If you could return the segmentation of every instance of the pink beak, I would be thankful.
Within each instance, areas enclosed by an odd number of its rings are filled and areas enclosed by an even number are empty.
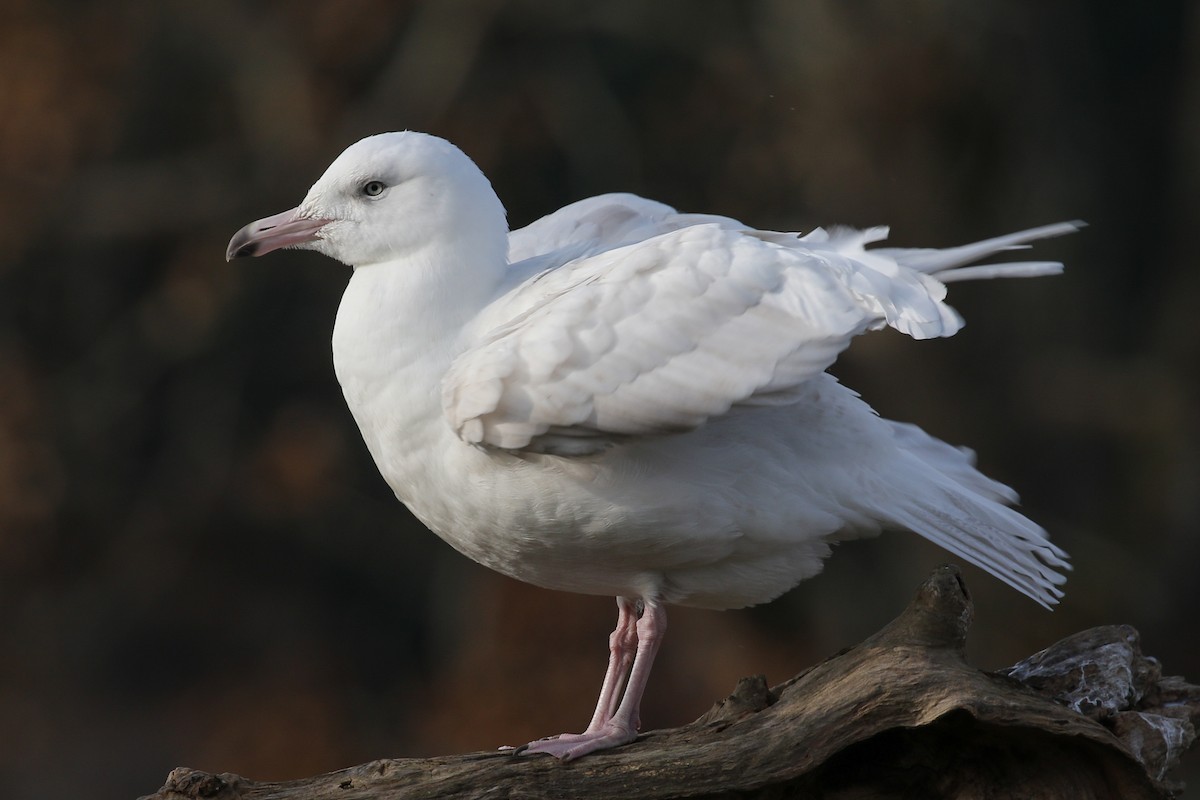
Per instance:
[[[226,252],[227,261],[242,257],[257,256],[282,248],[295,246],[315,240],[320,229],[331,220],[301,216],[299,207],[251,223],[240,229],[231,239]]]

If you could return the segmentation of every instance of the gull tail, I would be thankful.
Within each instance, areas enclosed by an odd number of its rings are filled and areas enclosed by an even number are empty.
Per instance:
[[[852,264],[846,271],[848,283],[889,326],[917,339],[954,335],[963,325],[962,318],[945,302],[946,284],[956,281],[998,278],[1034,277],[1058,274],[1064,269],[1060,262],[1027,261],[966,266],[989,256],[1013,250],[1027,249],[1032,241],[1073,233],[1085,225],[1077,221],[1042,226],[953,248],[910,248],[866,247],[887,237],[888,230],[885,226],[860,230],[838,227],[827,230],[818,228],[798,240],[799,245],[817,250],[832,250]],[[830,259],[829,264],[846,263]]]
[[[1009,506],[1019,499],[1012,489],[983,475],[974,466],[974,454],[968,449],[949,446],[911,425],[891,423],[902,458],[909,462],[902,474],[914,481],[912,486],[893,486],[900,492],[887,512],[894,523],[920,535],[981,568],[1047,608],[1058,603],[1066,577],[1060,570],[1070,570],[1067,553],[1050,541],[1045,530]]]
[[[992,255],[1006,251],[1028,249],[1030,242],[1074,233],[1087,225],[1082,221],[1076,220],[1037,227],[961,246],[943,249],[925,248],[874,248],[870,252],[892,258],[900,265],[929,275],[944,283],[957,281],[1002,278],[1035,277],[1062,273],[1063,265],[1058,262],[1027,261],[965,267],[967,265]]]

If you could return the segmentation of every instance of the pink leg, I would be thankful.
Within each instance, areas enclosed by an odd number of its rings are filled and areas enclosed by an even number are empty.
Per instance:
[[[600,728],[610,720],[615,712],[621,697],[625,682],[635,656],[638,638],[636,628],[638,617],[636,602],[624,597],[616,598],[618,609],[618,620],[615,628],[610,637],[610,658],[595,711],[586,733],[590,733]]]
[[[634,622],[637,606],[627,598],[618,598],[619,615],[617,626],[610,638],[610,661],[594,716],[586,731],[581,734],[566,734],[529,743],[523,748],[518,748],[518,754],[546,753],[567,761],[595,751],[618,746],[635,740],[640,722],[640,703],[652,665],[666,627],[666,610],[655,601],[645,600],[642,616]]]

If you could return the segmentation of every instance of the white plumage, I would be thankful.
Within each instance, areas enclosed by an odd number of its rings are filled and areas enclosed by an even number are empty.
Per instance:
[[[355,266],[334,329],[334,365],[348,403],[384,478],[418,518],[465,555],[510,576],[546,587],[617,596],[619,612],[605,684],[587,732],[530,743],[527,750],[571,758],[635,738],[640,697],[665,624],[664,603],[730,608],[768,601],[819,571],[833,541],[908,528],[979,566],[1045,606],[1057,602],[1066,556],[1037,525],[1009,507],[1016,493],[975,470],[971,453],[938,441],[914,426],[886,421],[824,371],[857,334],[888,325],[917,339],[954,334],[963,321],[943,300],[952,280],[1046,275],[1061,271],[1061,264],[1038,261],[959,268],[984,257],[1078,229],[1078,223],[1060,223],[948,250],[865,247],[886,237],[886,229],[814,231],[806,236],[755,230],[727,217],[686,214],[631,194],[610,194],[577,202],[510,234],[490,183],[462,152],[437,137],[408,132],[373,136],[348,148],[318,181],[298,208],[244,227],[230,242],[229,257],[260,254],[281,247],[308,247]]]

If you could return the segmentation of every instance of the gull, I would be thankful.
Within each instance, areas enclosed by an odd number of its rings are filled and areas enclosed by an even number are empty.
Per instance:
[[[973,452],[937,440],[914,425],[885,420],[826,371],[857,334],[889,326],[918,340],[953,335],[963,320],[945,301],[946,284],[958,280],[1044,276],[1062,271],[1057,261],[970,265],[983,258],[1077,230],[1083,223],[1058,223],[948,249],[867,248],[885,238],[888,229],[817,228],[806,235],[757,230],[728,217],[685,213],[633,194],[607,194],[575,202],[518,230],[508,231],[505,210],[485,175],[459,148],[436,136],[407,131],[365,137],[336,158],[296,208],[249,224],[232,236],[227,259],[291,248],[314,250],[354,268],[336,315],[332,341],[335,374],[372,457],[394,494],[423,524],[467,557],[510,577],[551,589],[617,597],[618,616],[597,709],[584,732],[539,739],[515,750],[571,759],[637,739],[642,695],[666,627],[666,604],[725,609],[763,604],[819,572],[834,543],[896,529],[913,531],[983,569],[1048,608],[1059,600],[1068,557],[1038,525],[1011,508],[1016,492],[976,471]]]

